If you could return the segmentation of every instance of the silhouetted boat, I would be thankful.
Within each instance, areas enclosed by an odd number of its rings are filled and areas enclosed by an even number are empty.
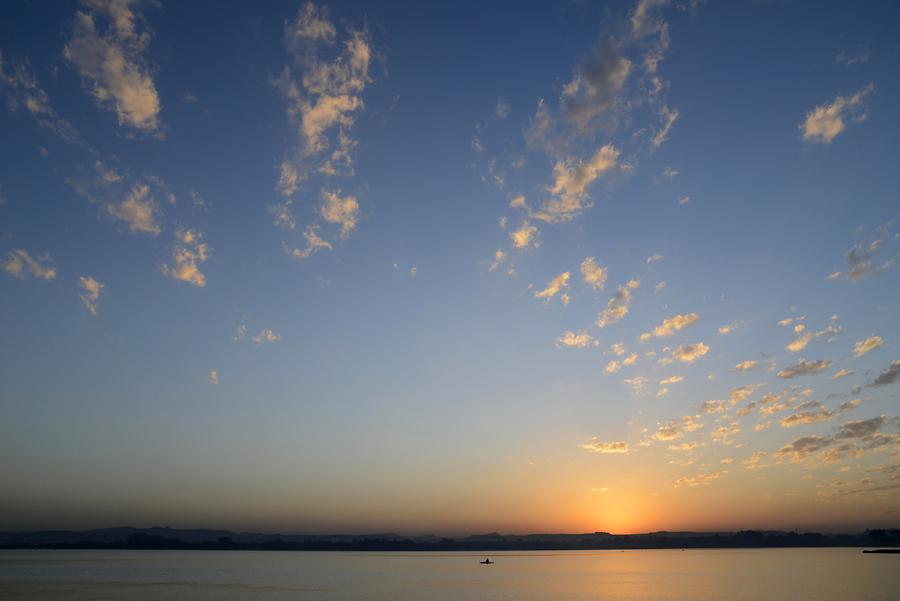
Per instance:
[[[496,562],[492,562],[489,558],[487,558],[479,563],[484,564],[492,564]]]

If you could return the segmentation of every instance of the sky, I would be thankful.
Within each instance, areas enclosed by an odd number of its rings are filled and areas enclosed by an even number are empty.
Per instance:
[[[900,293],[900,4],[888,2],[416,2],[238,3],[86,0],[0,3],[0,510],[0,530],[160,525],[282,532],[474,533],[772,529],[843,531],[900,526],[900,321],[896,318]]]

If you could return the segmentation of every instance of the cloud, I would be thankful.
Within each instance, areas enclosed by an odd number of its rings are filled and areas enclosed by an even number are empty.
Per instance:
[[[620,151],[608,143],[599,149],[591,159],[585,162],[571,157],[557,161],[553,169],[553,183],[547,188],[552,198],[543,203],[540,210],[534,213],[534,218],[551,223],[571,221],[592,205],[588,195],[588,188],[600,176],[614,169],[617,165]]]
[[[818,373],[828,368],[833,363],[829,360],[822,359],[814,361],[801,360],[793,366],[778,371],[776,375],[781,378],[793,378],[802,375],[810,375]]]
[[[757,368],[758,362],[754,360],[746,360],[734,366],[735,371],[746,371],[751,370]]]
[[[832,438],[815,435],[810,435],[799,438],[790,443],[784,445],[777,452],[779,456],[787,457],[793,462],[797,462],[805,458],[811,454],[824,448],[832,443]]]
[[[729,402],[734,405],[747,399],[752,394],[754,387],[749,385],[743,385],[745,386],[735,387],[729,390]]]
[[[557,338],[556,343],[557,347],[564,347],[584,348],[590,346],[596,346],[599,344],[591,335],[584,331],[578,333],[571,331],[566,331],[564,334]]]
[[[738,422],[732,422],[730,425],[722,426],[710,432],[710,438],[714,441],[724,445],[729,446],[733,444],[732,436],[734,436],[742,431]]]
[[[275,226],[282,229],[291,230],[295,229],[296,225],[296,220],[291,210],[294,201],[290,200],[270,206],[268,210],[271,215]]]
[[[686,363],[692,363],[701,357],[707,354],[709,350],[708,346],[702,342],[697,343],[681,345],[673,351],[672,356],[673,359]]]
[[[252,338],[253,342],[258,346],[262,345],[264,343],[273,343],[281,340],[281,335],[276,333],[271,329],[262,329],[257,335]]]
[[[196,230],[186,229],[179,229],[176,233],[176,244],[172,253],[172,265],[164,264],[162,270],[164,274],[176,280],[185,282],[204,288],[206,281],[205,275],[200,271],[200,266],[208,260],[210,253],[208,246],[204,241],[202,233]]]
[[[582,448],[590,451],[594,453],[607,454],[624,454],[628,452],[628,443],[623,441],[603,442],[593,439],[591,441],[578,445]]]
[[[88,276],[80,276],[79,281],[80,288],[84,291],[80,296],[82,302],[91,315],[97,316],[97,303],[105,285],[101,283],[92,277]]]
[[[568,281],[570,277],[570,272],[563,272],[551,280],[544,289],[541,290],[534,293],[535,298],[540,298],[549,299],[555,296],[564,288],[568,287]]]
[[[669,441],[678,439],[683,437],[682,429],[676,424],[670,423],[659,427],[656,432],[652,435],[652,439],[660,441]]]
[[[514,248],[519,249],[534,248],[538,247],[540,243],[537,237],[539,232],[538,228],[527,221],[523,221],[518,229],[510,232],[509,236],[513,244]]]
[[[854,346],[854,353],[856,357],[860,357],[884,345],[881,337],[876,335],[857,342]]]
[[[322,190],[322,198],[324,202],[320,209],[320,213],[323,219],[330,223],[339,224],[341,228],[340,234],[342,238],[346,238],[355,228],[357,224],[359,205],[356,199],[352,196],[347,196],[341,197],[338,192]]]
[[[864,98],[875,90],[874,84],[870,84],[848,98],[838,95],[832,103],[818,106],[807,113],[805,121],[799,125],[804,140],[819,143],[829,143],[846,128],[845,118],[850,118],[856,121],[862,121],[866,118],[864,102]]]
[[[16,111],[21,104],[40,126],[45,128],[66,141],[75,142],[79,140],[78,133],[71,124],[60,116],[50,104],[49,98],[45,91],[41,88],[35,75],[31,72],[27,63],[15,63],[11,65],[11,69],[7,70],[2,52],[0,52],[0,85],[6,92],[9,107],[11,111]]]
[[[896,383],[900,377],[900,360],[894,360],[890,366],[881,372],[871,385],[874,387],[878,387]]]
[[[306,241],[305,248],[294,248],[289,251],[289,254],[296,259],[302,260],[307,258],[316,252],[323,249],[332,250],[332,245],[318,235],[318,226],[314,225],[309,225],[303,234]]]
[[[638,357],[639,356],[635,353],[631,353],[630,355],[626,357],[622,360],[622,364],[625,366],[629,366],[633,364],[637,361]]]
[[[151,195],[149,186],[144,183],[138,183],[133,186],[124,199],[119,202],[110,202],[105,205],[106,214],[126,222],[130,231],[148,233],[154,236],[160,234],[160,227],[157,222],[158,208],[156,201]]]
[[[607,268],[599,266],[594,257],[587,257],[582,262],[580,267],[584,282],[594,289],[603,289],[608,276],[608,272]]]
[[[0,264],[6,272],[18,279],[23,280],[30,276],[35,278],[49,280],[54,279],[58,273],[49,254],[44,254],[34,259],[25,249],[14,249],[8,253],[6,261],[0,261]]]
[[[138,3],[127,0],[83,0],[82,5],[86,10],[76,12],[75,23],[71,38],[64,47],[64,57],[76,66],[100,106],[116,112],[119,124],[150,133],[159,130],[160,100],[152,78],[152,69],[145,55],[151,39],[150,34],[141,28],[142,17],[132,9]],[[105,26],[98,26],[100,22],[105,22]]]
[[[663,177],[670,180],[675,178],[679,173],[679,171],[669,166],[666,166],[663,172]]]
[[[709,414],[720,413],[724,412],[727,408],[727,403],[722,400],[707,400],[700,404],[700,409],[702,413]]]
[[[842,459],[848,455],[858,457],[868,451],[878,450],[892,444],[896,444],[898,439],[897,435],[888,435],[880,432],[881,427],[887,423],[887,419],[884,415],[868,419],[849,421],[842,425],[833,436],[805,436],[783,446],[777,453],[780,457],[789,459],[793,464],[802,461],[816,452],[823,463],[833,463]]]
[[[605,372],[608,374],[612,374],[618,372],[621,368],[621,363],[616,360],[610,360],[605,367]]]
[[[690,203],[692,198],[688,195],[683,195],[678,197],[677,202],[678,206],[683,206]]]
[[[219,379],[217,370],[211,370],[209,373],[209,381],[211,385],[218,385],[219,383]]]
[[[283,161],[277,189],[285,196],[291,196],[297,191],[299,183],[313,170],[326,176],[353,175],[352,152],[356,145],[349,133],[359,113],[364,107],[362,96],[367,84],[372,81],[369,72],[372,55],[368,34],[364,31],[350,31],[347,37],[337,48],[330,60],[322,55],[336,46],[337,32],[325,8],[320,8],[308,1],[299,9],[295,18],[285,24],[285,44],[298,72],[294,74],[290,66],[286,66],[275,84],[288,103],[288,117],[296,129],[299,145],[294,156]]]
[[[624,383],[628,385],[631,389],[634,394],[642,394],[646,390],[647,378],[643,376],[637,376],[637,377],[624,379]]]
[[[646,265],[651,266],[657,262],[661,261],[664,257],[664,256],[659,254],[655,254],[648,257],[647,257],[646,261]]]
[[[836,380],[852,375],[854,372],[854,370],[845,369],[841,369],[832,376],[831,380]]]
[[[665,142],[672,127],[679,116],[679,111],[676,109],[671,109],[665,105],[660,108],[660,118],[663,124],[656,133],[651,141],[651,145],[654,149],[659,147]]]
[[[699,315],[695,313],[683,314],[679,314],[663,320],[662,324],[654,329],[654,334],[658,337],[667,337],[699,320]]]
[[[782,427],[790,428],[800,425],[806,425],[830,420],[834,417],[834,413],[817,402],[813,402],[800,407],[798,409],[802,408],[807,410],[798,411],[783,418],[779,422]]]
[[[684,378],[681,376],[670,376],[659,381],[659,385],[664,386],[672,385],[673,384],[682,382]]]
[[[502,264],[506,261],[507,257],[507,253],[501,249],[497,249],[494,254],[494,258],[489,268],[489,271],[494,271]]]
[[[804,349],[813,338],[814,334],[810,332],[807,332],[791,342],[785,347],[787,351],[793,352],[797,352]]]
[[[236,333],[233,337],[233,341],[239,341],[243,340],[246,336],[247,332],[247,326],[244,324],[240,324],[237,329]]]
[[[632,62],[623,56],[621,44],[612,39],[608,39],[595,47],[591,56],[576,72],[573,78],[563,88],[566,118],[577,128],[583,130],[593,129],[594,121],[614,107],[632,69]]]
[[[726,472],[720,471],[721,472],[708,473],[704,473],[691,477],[680,477],[675,482],[675,487],[680,487],[684,486],[691,487],[707,484],[721,477]]]
[[[628,314],[632,295],[632,291],[638,288],[640,284],[640,280],[636,279],[631,279],[624,286],[620,286],[614,296],[609,299],[607,306],[600,312],[596,321],[596,325],[601,328],[617,322],[623,318]]]

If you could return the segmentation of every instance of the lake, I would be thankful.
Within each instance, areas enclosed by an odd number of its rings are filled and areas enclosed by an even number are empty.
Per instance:
[[[484,556],[468,553],[383,553],[224,551],[0,551],[0,600],[118,600],[264,600],[345,599],[439,601],[493,600],[702,601],[897,601],[900,597],[900,555],[863,554],[856,548],[817,548],[813,549],[680,550],[641,550],[581,552],[524,552],[491,554],[494,565],[479,565]]]

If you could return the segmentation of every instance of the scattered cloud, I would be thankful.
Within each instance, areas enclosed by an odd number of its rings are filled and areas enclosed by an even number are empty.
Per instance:
[[[841,369],[833,375],[831,379],[834,380],[843,379],[841,378],[847,377],[853,374],[855,370],[845,369]]]
[[[607,281],[608,273],[607,268],[600,266],[596,261],[595,257],[587,257],[582,262],[580,267],[584,282],[594,289],[602,289]]]
[[[79,281],[79,286],[83,292],[80,296],[81,301],[90,314],[96,316],[97,312],[97,303],[105,285],[101,283],[92,277],[88,276],[80,276]]]
[[[78,133],[70,123],[59,116],[55,109],[51,106],[48,95],[40,86],[36,77],[31,71],[28,62],[10,64],[4,61],[3,53],[0,51],[0,87],[6,92],[8,108],[12,111],[16,111],[20,105],[30,114],[40,126],[45,128],[66,141],[75,142],[79,140]]]
[[[539,229],[527,221],[523,221],[518,229],[510,232],[509,236],[513,244],[514,248],[518,249],[537,248],[540,244],[538,237]]]
[[[328,222],[340,225],[340,236],[345,239],[356,228],[359,209],[359,205],[355,197],[349,195],[341,197],[339,192],[324,190],[322,192],[322,198],[324,202],[320,209],[320,213],[323,219]]]
[[[860,357],[875,349],[880,348],[883,344],[882,338],[876,335],[857,342],[854,346],[854,353],[856,357]]]
[[[677,424],[672,423],[660,426],[651,438],[660,441],[669,441],[678,439],[683,437],[683,431]]]
[[[293,248],[288,251],[291,256],[300,260],[306,259],[316,252],[323,249],[332,250],[332,245],[318,235],[319,227],[316,225],[309,225],[303,234],[306,241],[305,248]]]
[[[57,271],[48,253],[34,258],[25,249],[15,249],[9,252],[5,261],[0,261],[0,264],[7,273],[18,279],[23,280],[28,277],[32,277],[40,279],[50,280],[56,277]]]
[[[118,202],[109,202],[104,206],[107,214],[128,224],[129,231],[147,233],[155,236],[160,233],[160,227],[158,221],[158,206],[150,191],[149,186],[145,183],[136,183],[126,195],[124,199]]]
[[[758,362],[754,360],[745,360],[735,365],[734,369],[737,371],[746,371],[754,369],[758,366]]]
[[[582,161],[572,158],[558,160],[553,169],[553,182],[548,188],[551,198],[543,203],[539,211],[534,213],[534,218],[551,223],[571,221],[592,205],[588,193],[589,186],[598,178],[616,167],[620,153],[618,149],[609,144],[600,148],[590,160]]]
[[[164,264],[162,270],[164,274],[176,280],[186,282],[199,287],[205,286],[206,279],[199,267],[208,260],[210,253],[208,246],[199,231],[190,229],[179,229],[176,233],[176,243],[172,255],[172,265]]]
[[[655,149],[660,147],[665,142],[672,127],[679,116],[679,111],[675,109],[672,109],[665,105],[660,108],[660,114],[659,114],[662,125],[655,134],[651,142],[651,146]]]
[[[606,442],[602,442],[593,438],[591,441],[578,445],[582,448],[594,453],[607,454],[623,454],[628,453],[629,448],[627,442],[622,441]]]
[[[497,249],[494,254],[493,260],[489,268],[489,271],[494,271],[507,260],[507,253],[501,249]]]
[[[691,201],[691,197],[688,195],[682,195],[677,198],[677,203],[679,206],[683,206],[689,204]]]
[[[820,105],[807,113],[805,121],[799,125],[804,140],[819,143],[829,143],[846,128],[845,118],[849,118],[855,121],[863,121],[866,117],[864,98],[876,90],[874,84],[870,83],[869,85],[849,97],[838,96],[830,104]]]
[[[77,11],[71,37],[64,47],[64,57],[77,67],[91,94],[101,106],[116,113],[119,124],[147,133],[156,133],[160,129],[159,115],[161,108],[158,94],[152,77],[153,69],[145,54],[152,38],[144,25],[142,15],[132,9],[139,3],[126,0],[85,0],[81,3],[84,10]]]
[[[211,370],[209,373],[209,381],[211,385],[218,385],[219,383],[219,379],[217,370]]]
[[[675,178],[679,173],[679,171],[669,166],[666,166],[663,172],[663,177],[670,180]]]
[[[709,350],[708,346],[702,342],[682,345],[675,349],[672,354],[673,359],[686,363],[692,363],[701,357],[707,354]]]
[[[533,297],[538,298],[549,299],[554,297],[561,291],[569,286],[568,282],[570,277],[570,272],[563,272],[551,280],[544,289],[535,292]]]
[[[720,472],[702,473],[692,477],[680,477],[675,482],[675,487],[693,487],[707,484],[721,477],[721,476],[727,472],[721,471]]]
[[[603,328],[617,322],[623,318],[628,314],[632,295],[632,291],[638,288],[641,280],[633,279],[628,281],[625,285],[619,287],[613,297],[609,299],[607,307],[602,310],[598,316],[596,323],[598,327]]]
[[[597,346],[599,343],[589,333],[582,331],[577,333],[572,331],[567,331],[556,339],[556,346],[561,347],[584,348],[590,346]]]
[[[281,340],[281,335],[276,333],[271,329],[262,329],[257,335],[252,338],[253,342],[258,346],[262,345],[264,343],[273,343]]]
[[[830,420],[834,417],[834,413],[816,401],[799,406],[797,412],[786,416],[780,420],[780,426],[788,428],[800,425],[806,425]]]
[[[495,116],[500,119],[506,119],[509,115],[511,111],[511,105],[507,102],[502,99],[498,99],[494,112]]]
[[[830,367],[833,362],[823,359],[814,361],[801,360],[793,366],[784,369],[777,372],[777,376],[781,378],[793,378],[802,375],[810,375],[818,373]]]
[[[695,313],[683,314],[679,314],[669,318],[664,319],[661,325],[656,327],[654,331],[655,336],[660,337],[667,337],[672,335],[676,332],[698,321],[700,316]]]
[[[888,385],[897,382],[900,377],[900,360],[895,360],[889,367],[882,371],[872,384],[872,386],[877,387]]]

